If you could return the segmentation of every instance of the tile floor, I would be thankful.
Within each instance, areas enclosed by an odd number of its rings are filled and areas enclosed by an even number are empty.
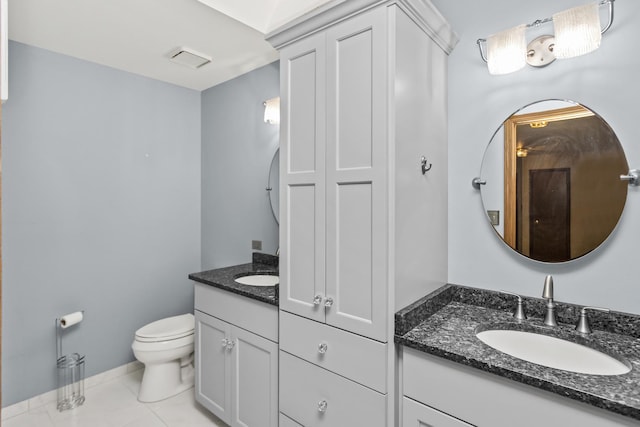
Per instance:
[[[114,378],[92,386],[85,384],[85,403],[80,407],[70,410],[59,412],[56,407],[56,402],[50,402],[14,416],[2,419],[2,427],[225,427],[226,425],[195,402],[193,388],[171,398],[159,402],[143,404],[137,401],[137,394],[142,376],[143,370],[139,369],[133,372]]]

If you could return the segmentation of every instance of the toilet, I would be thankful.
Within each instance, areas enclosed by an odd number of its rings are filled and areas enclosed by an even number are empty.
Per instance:
[[[139,402],[154,402],[168,398],[188,389],[194,386],[194,372],[193,361],[195,320],[191,313],[166,318],[147,324],[136,331],[132,348],[136,359],[145,365],[143,377],[138,396]]]

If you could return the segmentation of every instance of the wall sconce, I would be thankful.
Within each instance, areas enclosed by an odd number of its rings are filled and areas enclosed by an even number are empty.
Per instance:
[[[527,149],[523,147],[519,147],[516,151],[516,157],[520,158],[524,158],[528,156],[528,151]]]
[[[613,0],[603,0],[570,9],[554,14],[552,18],[539,19],[530,24],[524,24],[492,35],[484,39],[478,39],[477,43],[482,60],[487,63],[490,74],[498,75],[510,73],[523,68],[525,64],[535,67],[543,67],[558,59],[564,59],[578,56],[591,52],[600,46],[601,36],[612,26],[614,14]],[[553,22],[555,35],[542,35],[527,43],[526,38],[526,29],[536,27],[549,22]],[[608,5],[609,18],[606,26],[601,29],[599,7]]]
[[[264,122],[271,124],[280,124],[280,97],[276,97],[265,101],[263,104],[265,108],[264,117]]]

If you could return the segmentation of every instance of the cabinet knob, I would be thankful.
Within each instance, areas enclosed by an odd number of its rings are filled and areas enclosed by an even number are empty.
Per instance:
[[[317,306],[321,304],[322,300],[322,296],[320,295],[316,295],[313,300],[313,304]]]
[[[235,344],[235,341],[231,340],[228,340],[227,345],[227,350],[230,351],[234,348]]]
[[[332,298],[331,297],[327,297],[325,300],[324,306],[327,308],[330,308],[333,304],[334,302]]]
[[[328,404],[329,403],[325,400],[321,400],[323,401],[318,402],[318,411],[322,413],[323,413],[327,410]]]
[[[324,354],[327,352],[328,346],[326,343],[320,343],[318,346],[318,353],[323,354]]]
[[[224,337],[221,341],[222,348],[223,347],[228,347],[228,345],[229,341],[225,338]]]

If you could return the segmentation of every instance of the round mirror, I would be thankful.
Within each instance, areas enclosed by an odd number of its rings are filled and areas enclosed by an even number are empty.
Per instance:
[[[271,209],[275,220],[279,225],[279,147],[275,152],[270,165],[268,180],[268,184],[266,189],[268,193]]]
[[[626,157],[618,139],[609,125],[597,114],[581,105],[569,101],[547,100],[531,104],[516,112],[505,120],[495,133],[486,150],[481,166],[480,187],[483,205],[489,219],[496,232],[507,245],[521,254],[535,260],[552,263],[569,261],[585,255],[603,243],[615,227],[622,213],[626,199],[628,183],[620,179],[620,175],[626,175],[629,171]]]

